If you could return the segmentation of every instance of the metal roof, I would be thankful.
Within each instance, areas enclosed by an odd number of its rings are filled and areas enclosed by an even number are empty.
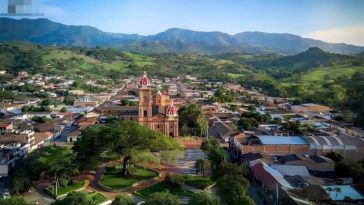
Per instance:
[[[267,145],[306,145],[310,144],[302,137],[298,136],[283,136],[265,135],[257,135],[262,144]]]

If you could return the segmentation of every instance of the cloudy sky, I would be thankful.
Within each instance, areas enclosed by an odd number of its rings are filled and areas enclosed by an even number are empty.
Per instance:
[[[331,42],[342,42],[364,46],[364,0],[358,0],[233,0],[66,0],[43,0],[42,10],[46,18],[66,24],[77,25],[90,25],[107,32],[136,33],[144,35],[154,34],[165,30],[174,27],[205,31],[220,31],[232,34],[245,31],[258,31],[280,33],[290,33]]]

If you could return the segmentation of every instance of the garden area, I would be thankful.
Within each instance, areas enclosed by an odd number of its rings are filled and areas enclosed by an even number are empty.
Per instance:
[[[145,198],[147,198],[151,195],[158,192],[162,192],[167,191],[171,194],[178,197],[188,197],[193,195],[193,192],[184,189],[180,186],[176,186],[176,184],[168,182],[169,181],[165,181],[158,183],[140,190],[135,193]]]
[[[67,185],[58,187],[57,189],[57,193],[56,195],[56,190],[54,185],[50,185],[47,189],[47,191],[51,193],[51,195],[55,197],[56,198],[55,196],[61,196],[71,192],[74,191],[81,189],[85,185],[85,181],[74,182],[70,181]]]
[[[104,195],[98,192],[89,192],[88,194],[87,192],[86,198],[90,200],[93,204],[100,204],[104,202],[108,201],[108,198]]]
[[[122,166],[117,165],[113,165],[106,168],[105,172],[102,177],[100,181],[100,184],[106,188],[112,190],[118,190],[131,186],[135,183],[150,180],[155,177],[158,176],[158,173],[154,171],[141,167],[137,166],[133,166],[129,167],[130,175],[124,176],[121,174]]]
[[[210,186],[214,183],[211,179],[210,177],[206,176],[199,176],[185,175],[185,182],[186,184],[200,189],[204,189]]]

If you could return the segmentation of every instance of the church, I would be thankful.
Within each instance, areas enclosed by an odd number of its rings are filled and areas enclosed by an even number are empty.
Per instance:
[[[143,76],[140,80],[139,85],[139,93],[138,116],[138,122],[144,126],[161,132],[172,137],[179,135],[178,128],[179,119],[178,117],[177,110],[173,103],[173,99],[172,99],[167,95],[162,94],[159,90],[155,96],[152,96],[152,90],[150,85],[150,81],[145,72]]]
[[[150,81],[145,72],[138,82],[138,86],[139,98],[138,106],[124,106],[113,104],[105,103],[96,108],[96,110],[104,115],[110,115],[115,116],[122,120],[131,120],[138,121],[142,125],[149,128],[160,132],[172,137],[179,136],[179,119],[176,106],[174,106],[173,101],[169,96],[164,94],[159,91],[153,97]]]

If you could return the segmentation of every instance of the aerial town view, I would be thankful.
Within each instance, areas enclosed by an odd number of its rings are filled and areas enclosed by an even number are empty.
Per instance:
[[[123,0],[0,0],[0,205],[261,205],[341,205],[364,204],[364,0]]]

